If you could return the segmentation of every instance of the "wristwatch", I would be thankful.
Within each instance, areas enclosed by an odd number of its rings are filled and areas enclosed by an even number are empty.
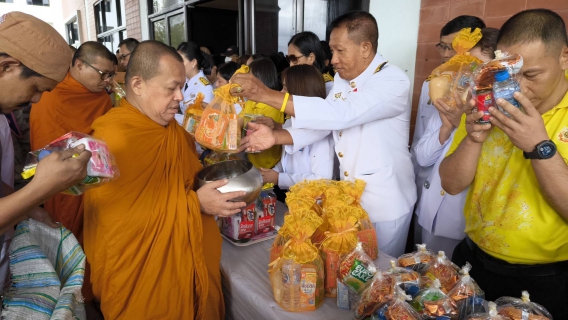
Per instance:
[[[555,143],[550,140],[546,140],[538,144],[532,152],[523,152],[523,155],[525,159],[549,159],[553,157],[556,153],[557,149]]]

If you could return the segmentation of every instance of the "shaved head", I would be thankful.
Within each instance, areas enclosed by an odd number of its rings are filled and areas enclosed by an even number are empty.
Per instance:
[[[362,11],[351,11],[337,18],[331,23],[330,28],[333,32],[333,29],[344,27],[348,30],[348,35],[350,40],[358,44],[365,42],[370,42],[375,53],[377,52],[379,32],[376,20],[370,13]]]
[[[89,41],[82,44],[75,52],[73,56],[72,65],[75,66],[76,61],[79,60],[84,61],[90,64],[94,63],[97,57],[110,61],[116,65],[115,61],[117,60],[115,55],[111,52],[102,44],[98,42],[93,41]]]
[[[148,80],[159,74],[161,70],[160,62],[163,57],[170,57],[183,64],[182,58],[175,49],[161,42],[152,40],[148,40],[140,43],[131,55],[127,68],[125,81],[128,83],[133,77],[138,76],[144,80]]]

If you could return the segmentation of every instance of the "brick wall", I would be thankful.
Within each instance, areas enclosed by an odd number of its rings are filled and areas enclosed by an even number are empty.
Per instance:
[[[140,13],[139,0],[125,0],[126,20],[127,36],[130,38],[134,38],[141,41],[142,37],[141,30]]]
[[[537,8],[547,8],[555,11],[563,17],[564,21],[568,23],[568,0],[421,0],[421,6],[415,76],[414,83],[412,120],[411,125],[411,139],[413,134],[418,102],[423,82],[435,67],[442,63],[435,46],[439,41],[439,34],[442,27],[450,20],[461,15],[470,15],[477,16],[483,19],[488,27],[500,28],[509,17],[522,10]]]

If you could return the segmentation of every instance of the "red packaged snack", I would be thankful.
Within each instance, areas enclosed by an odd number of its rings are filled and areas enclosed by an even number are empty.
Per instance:
[[[257,200],[256,205],[255,227],[255,234],[258,235],[263,233],[267,233],[274,230],[274,225],[276,210],[276,196],[271,188],[270,190],[263,190]]]
[[[235,215],[227,217],[222,217],[222,233],[231,240],[238,242],[246,242],[250,240],[255,234],[255,225],[256,207],[254,201],[253,203],[242,209],[241,212]]]
[[[449,259],[448,260],[443,251],[439,251],[438,256],[434,262],[427,271],[425,275],[426,276],[432,279],[438,279],[441,284],[441,288],[444,293],[448,293],[454,286],[457,282],[459,277],[458,271],[454,267]]]

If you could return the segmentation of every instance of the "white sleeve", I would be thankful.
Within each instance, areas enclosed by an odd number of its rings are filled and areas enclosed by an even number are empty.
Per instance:
[[[328,130],[316,130],[302,129],[288,128],[284,130],[287,130],[292,137],[293,141],[293,145],[286,145],[284,148],[285,152],[289,154],[293,154],[305,147],[313,144],[326,138],[331,132]]]
[[[278,186],[283,189],[287,189],[296,184],[304,180],[332,179],[334,166],[334,158],[333,143],[329,137],[312,145],[310,149],[310,164],[311,172],[301,173],[280,173],[278,177]]]
[[[447,139],[443,144],[440,144],[439,139],[440,130],[442,125],[442,121],[438,112],[436,112],[430,119],[424,134],[417,144],[413,148],[417,161],[420,166],[427,167],[435,164],[436,162],[442,155],[444,148],[451,139]]]
[[[405,74],[396,69],[384,74],[389,68],[370,77],[358,91],[348,93],[347,99],[326,100],[314,97],[293,96],[295,117],[292,121],[292,127],[302,129],[335,130],[342,130],[378,120],[396,117],[405,113],[410,108],[409,101],[409,93],[410,83]]]

